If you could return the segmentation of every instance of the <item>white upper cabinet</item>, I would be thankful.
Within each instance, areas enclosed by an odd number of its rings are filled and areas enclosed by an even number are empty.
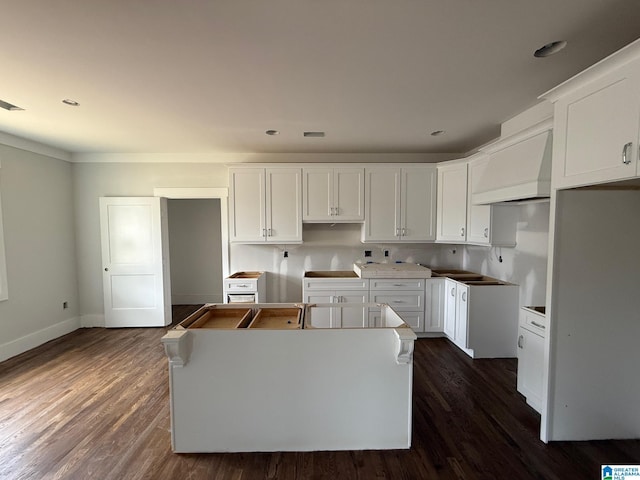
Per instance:
[[[400,232],[402,241],[413,242],[434,241],[436,237],[436,204],[437,182],[437,171],[435,166],[422,166],[420,167],[406,167],[401,169],[401,208],[400,212],[401,218]]]
[[[554,133],[552,183],[555,188],[565,188],[633,178],[640,174],[638,158],[640,123],[640,48],[635,46],[635,59],[629,61],[632,50],[625,49],[566,82],[543,96],[554,102]]]
[[[230,168],[230,216],[229,220],[230,240],[237,243],[302,243],[302,184],[300,168],[248,168]]]
[[[362,231],[362,242],[429,242],[435,240],[436,198],[436,167],[432,165],[420,165],[418,166],[388,167],[373,167],[365,169],[365,220]]]
[[[468,165],[467,221],[466,226],[467,244],[501,246],[516,246],[517,207],[508,205],[474,205],[472,201],[474,187],[476,187],[486,173],[490,160],[487,155],[479,154],[470,158]]]
[[[466,243],[467,215],[467,162],[442,165],[437,167],[438,177],[437,226],[437,238],[438,242],[459,243]]]
[[[364,221],[364,167],[304,167],[303,172],[303,221],[320,223],[359,222]]]

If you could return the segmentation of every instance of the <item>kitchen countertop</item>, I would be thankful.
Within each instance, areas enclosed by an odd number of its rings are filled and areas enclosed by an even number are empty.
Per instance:
[[[360,278],[430,278],[432,274],[429,268],[419,265],[411,263],[368,263],[366,264],[354,264],[353,268]]]
[[[305,271],[304,278],[429,278],[433,277],[440,278],[448,278],[469,285],[512,285],[509,283],[495,278],[464,270],[454,269],[431,269],[418,264],[408,263],[370,263],[366,264],[354,264],[353,271],[345,270],[323,270]]]

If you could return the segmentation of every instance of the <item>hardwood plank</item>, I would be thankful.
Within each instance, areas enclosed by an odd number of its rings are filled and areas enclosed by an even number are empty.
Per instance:
[[[536,479],[598,478],[601,463],[640,463],[640,441],[558,442],[546,445],[538,440],[539,417],[516,391],[516,360],[471,360],[445,339],[422,339],[416,342],[414,361],[414,403],[413,445],[410,450],[380,451],[244,453],[234,454],[173,454],[170,447],[167,361],[160,343],[165,328],[133,329],[81,329],[0,364],[0,478],[121,479],[330,479],[487,479],[491,478]],[[199,306],[175,306],[174,325],[189,315]]]

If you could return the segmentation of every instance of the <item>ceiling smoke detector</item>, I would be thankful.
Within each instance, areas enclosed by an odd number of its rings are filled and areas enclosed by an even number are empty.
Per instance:
[[[302,133],[304,137],[311,137],[320,138],[325,137],[325,132],[321,131],[306,131]]]
[[[534,57],[541,58],[547,57],[552,55],[558,52],[566,47],[567,42],[563,40],[564,41],[556,41],[549,43],[538,49],[534,53]]]

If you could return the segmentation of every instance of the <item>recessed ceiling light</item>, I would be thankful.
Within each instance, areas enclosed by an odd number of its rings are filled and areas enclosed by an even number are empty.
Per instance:
[[[25,110],[22,108],[4,101],[0,100],[0,108],[2,108],[9,111],[20,111]]]
[[[267,130],[266,129],[265,134],[272,136],[278,135],[280,132],[277,130]]]
[[[321,131],[306,131],[302,133],[304,137],[313,137],[320,138],[325,137],[325,132]]]
[[[437,130],[430,133],[431,136],[440,136],[446,133],[444,130]]]
[[[65,99],[61,101],[63,103],[70,106],[78,106],[80,105],[79,102],[69,99]]]
[[[549,43],[538,49],[534,53],[534,57],[542,58],[550,56],[558,52],[566,47],[567,43],[566,41],[555,41],[550,43]]]

